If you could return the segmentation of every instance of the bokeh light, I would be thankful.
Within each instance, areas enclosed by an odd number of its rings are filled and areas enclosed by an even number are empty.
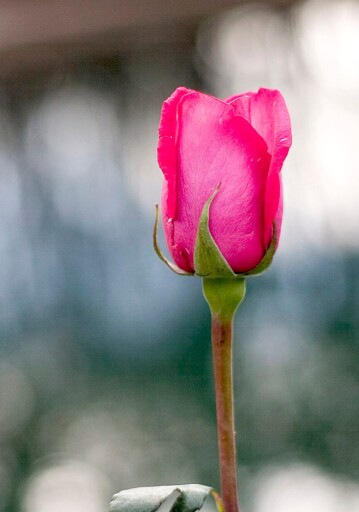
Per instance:
[[[289,510],[293,512],[336,512],[355,511],[359,506],[359,486],[354,483],[346,482],[326,474],[315,468],[302,464],[295,466],[289,466],[281,468],[267,468],[258,479],[258,488],[253,509],[254,512],[268,512],[274,510],[278,512],[285,512]]]
[[[30,480],[24,494],[22,509],[25,512],[30,512],[36,510],[39,512],[59,512],[66,510],[69,512],[102,512],[107,505],[106,494],[106,482],[103,481],[103,477],[99,474],[90,466],[69,461],[69,462],[48,467],[35,473]]]

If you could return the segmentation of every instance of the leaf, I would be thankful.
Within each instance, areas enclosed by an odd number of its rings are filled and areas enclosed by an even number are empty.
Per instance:
[[[158,224],[158,219],[159,215],[158,210],[158,204],[155,205],[156,211],[155,222],[153,230],[153,245],[156,253],[159,258],[174,272],[179,275],[183,275],[190,276],[194,275],[183,270],[174,263],[168,260],[163,254],[158,244],[157,238]]]
[[[194,512],[201,509],[206,499],[209,495],[213,496],[217,506],[218,512],[223,512],[223,505],[217,493],[210,487],[198,484],[188,484],[186,485],[180,485],[149,487],[142,487],[125,490],[115,494],[110,504],[109,512],[156,512],[164,502],[170,498],[174,499],[169,512]]]
[[[196,239],[194,255],[194,264],[196,275],[202,277],[218,278],[235,277],[235,275],[220,251],[211,234],[209,228],[209,211],[212,202],[219,189],[219,185],[210,197],[205,204],[200,217],[199,225]]]

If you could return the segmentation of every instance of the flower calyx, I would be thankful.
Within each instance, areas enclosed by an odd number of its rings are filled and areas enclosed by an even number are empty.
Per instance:
[[[194,261],[195,275],[207,278],[241,278],[258,275],[264,272],[271,265],[277,246],[277,231],[275,221],[273,224],[273,234],[272,239],[263,257],[256,267],[246,272],[240,273],[234,273],[218,247],[211,234],[209,228],[209,216],[211,203],[220,189],[220,184],[204,205],[201,215],[198,228],[194,254]]]
[[[158,257],[174,272],[179,275],[186,276],[196,276],[204,278],[212,278],[216,279],[221,278],[231,278],[235,279],[259,275],[265,271],[271,264],[276,251],[278,238],[277,233],[276,222],[273,223],[273,235],[270,243],[261,261],[252,269],[246,272],[240,273],[234,273],[218,247],[211,234],[209,228],[209,218],[210,208],[213,200],[220,189],[220,185],[218,185],[213,193],[206,202],[202,210],[199,222],[194,251],[194,272],[188,272],[182,269],[176,264],[165,257],[159,246],[157,238],[159,213],[158,204],[155,205],[156,210],[155,221],[153,231],[153,246]]]

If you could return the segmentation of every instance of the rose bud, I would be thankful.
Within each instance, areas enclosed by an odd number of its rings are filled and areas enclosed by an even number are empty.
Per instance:
[[[250,92],[233,96],[223,101],[200,92],[180,87],[163,104],[159,129],[158,163],[164,175],[162,194],[162,216],[167,245],[175,264],[167,262],[174,270],[184,273],[203,275],[203,271],[207,269],[207,275],[221,274],[221,268],[208,262],[207,250],[214,252],[231,274],[246,275],[264,270],[271,260],[279,241],[283,207],[280,171],[291,144],[291,131],[289,113],[280,91],[261,88],[257,93]],[[160,251],[155,240],[156,252]]]

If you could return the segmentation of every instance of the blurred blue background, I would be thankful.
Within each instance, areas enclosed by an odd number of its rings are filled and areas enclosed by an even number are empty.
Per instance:
[[[0,512],[103,512],[113,492],[129,487],[195,482],[219,487],[209,314],[201,293],[201,280],[176,277],[155,256],[151,243],[155,201],[159,201],[162,177],[156,162],[157,129],[162,101],[180,84],[223,97],[264,86],[282,90],[292,116],[294,144],[284,168],[285,214],[281,244],[272,268],[264,277],[248,279],[246,299],[236,318],[235,389],[240,493],[244,512],[355,512],[359,510],[359,233],[358,169],[359,61],[359,3],[354,0],[327,0],[253,2],[202,0],[185,1],[145,0],[90,1],[52,0],[18,2],[0,1],[0,496]]]

